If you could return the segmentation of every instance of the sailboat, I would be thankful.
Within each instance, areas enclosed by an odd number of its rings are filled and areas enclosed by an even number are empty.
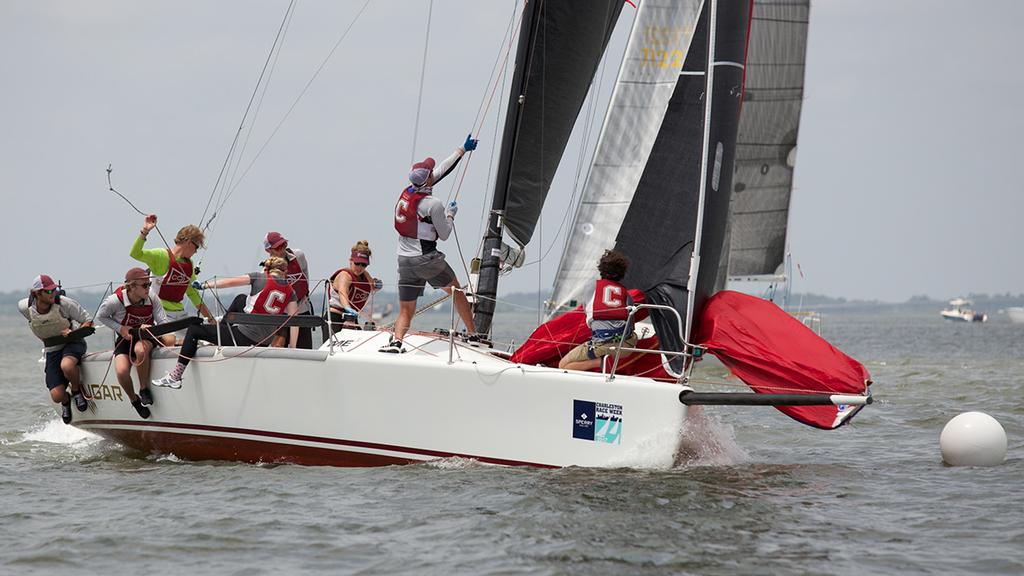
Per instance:
[[[399,464],[446,457],[469,458],[491,464],[545,467],[582,466],[670,466],[676,461],[682,431],[693,404],[769,404],[810,411],[826,410],[827,427],[839,426],[870,401],[864,367],[825,344],[813,342],[814,376],[803,371],[807,340],[767,317],[754,342],[740,341],[730,326],[744,321],[749,303],[714,293],[724,249],[751,14],[750,2],[709,0],[640,2],[621,73],[636,80],[638,101],[650,101],[651,111],[623,118],[613,109],[605,120],[605,134],[642,129],[634,152],[633,193],[616,243],[632,257],[630,285],[643,286],[646,303],[632,312],[652,315],[661,347],[643,355],[666,367],[664,379],[618,371],[614,363],[601,373],[568,371],[509,358],[456,340],[454,311],[448,333],[408,333],[403,355],[378,354],[391,335],[385,330],[340,330],[316,350],[211,346],[200,349],[179,390],[157,389],[150,420],[140,420],[116,384],[105,379],[111,353],[92,355],[83,363],[83,381],[95,398],[87,412],[75,415],[74,425],[146,452],[172,453],[182,458],[352,466]],[[623,5],[622,0],[534,0],[524,4],[491,215],[481,256],[476,325],[485,332],[491,324],[505,239],[522,247],[529,243],[554,172]],[[760,393],[722,394],[694,390],[688,379],[695,359],[707,350],[717,354]],[[757,384],[758,358],[745,357],[741,350],[757,353],[776,344],[791,357],[773,358],[786,382]],[[154,352],[153,374],[172,367],[176,349]],[[652,246],[649,234],[665,240]],[[317,321],[295,317],[289,323]]]

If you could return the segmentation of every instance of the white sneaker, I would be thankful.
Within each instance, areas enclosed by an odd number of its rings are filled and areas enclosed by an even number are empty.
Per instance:
[[[169,373],[161,378],[157,380],[152,380],[152,385],[162,387],[168,387],[174,389],[179,389],[182,387],[182,383],[180,379],[176,379]]]

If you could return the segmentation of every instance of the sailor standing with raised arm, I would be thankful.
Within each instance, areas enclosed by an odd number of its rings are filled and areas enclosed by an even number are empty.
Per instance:
[[[459,285],[455,273],[445,259],[445,255],[437,249],[437,240],[447,240],[453,229],[453,223],[458,207],[454,200],[447,207],[432,195],[432,186],[450,173],[465,153],[476,148],[478,141],[467,136],[465,143],[439,165],[435,165],[435,160],[429,157],[413,165],[409,175],[410,186],[403,190],[395,208],[394,225],[399,234],[398,253],[398,281],[400,308],[391,343],[379,349],[381,352],[402,353],[402,341],[411,323],[418,297],[422,295],[426,282],[451,294]],[[465,324],[471,339],[477,340],[470,306],[463,292],[457,290],[453,296],[456,309]]]

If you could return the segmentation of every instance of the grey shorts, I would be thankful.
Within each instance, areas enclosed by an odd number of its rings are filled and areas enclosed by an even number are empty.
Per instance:
[[[414,301],[423,294],[425,284],[429,282],[431,286],[438,289],[446,287],[456,280],[455,273],[445,260],[445,256],[440,250],[423,255],[410,257],[398,256],[398,269],[399,301]]]

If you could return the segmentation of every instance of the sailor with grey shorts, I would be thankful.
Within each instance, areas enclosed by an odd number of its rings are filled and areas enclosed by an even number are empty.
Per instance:
[[[462,156],[476,147],[477,141],[468,136],[465,143],[439,165],[430,157],[413,165],[409,175],[410,186],[403,190],[396,204],[394,224],[399,234],[398,252],[398,276],[400,308],[392,342],[382,348],[382,352],[402,352],[402,341],[415,311],[415,302],[423,293],[426,282],[449,293],[459,285],[454,271],[446,261],[444,253],[437,250],[437,241],[448,239],[454,228],[454,218],[458,208],[454,200],[446,206],[432,195],[432,186],[453,171]],[[471,310],[464,294],[456,290],[453,296],[456,309],[471,335],[475,333]]]

